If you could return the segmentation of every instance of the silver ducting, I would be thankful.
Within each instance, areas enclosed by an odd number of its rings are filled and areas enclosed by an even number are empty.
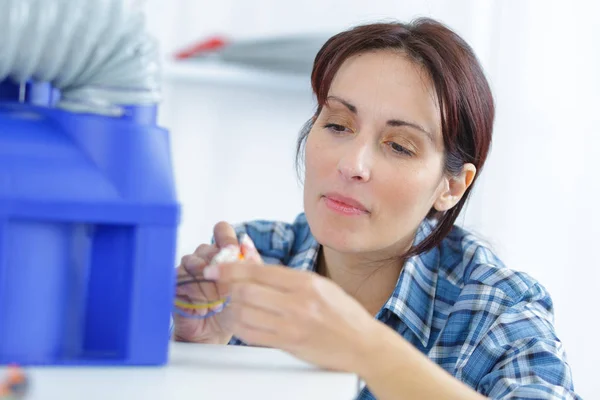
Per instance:
[[[0,0],[0,81],[9,77],[19,84],[30,80],[50,83],[61,92],[61,99],[57,106],[72,111],[91,112],[105,115],[118,116],[124,113],[120,105],[149,105],[159,102],[159,58],[157,44],[145,31],[143,13],[137,1],[121,0]]]

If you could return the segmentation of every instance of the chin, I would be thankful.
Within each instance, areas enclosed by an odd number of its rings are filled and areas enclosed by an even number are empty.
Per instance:
[[[337,215],[327,210],[320,207],[309,207],[305,209],[306,217],[311,231],[317,242],[336,251],[343,253],[349,253],[367,251],[366,245],[368,240],[373,237],[369,233],[368,221],[361,217],[350,217]]]

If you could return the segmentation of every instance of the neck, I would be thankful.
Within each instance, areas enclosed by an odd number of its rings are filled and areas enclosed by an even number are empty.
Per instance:
[[[347,293],[352,296],[368,310],[372,315],[376,315],[387,301],[395,289],[397,281],[405,261],[397,256],[398,252],[387,252],[383,254],[372,254],[340,253],[330,248],[322,246],[317,265],[317,273],[331,279]]]

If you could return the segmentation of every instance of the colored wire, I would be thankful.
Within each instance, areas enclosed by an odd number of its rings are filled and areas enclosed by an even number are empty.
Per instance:
[[[203,283],[210,282],[214,283],[216,281],[207,279],[193,277],[191,278],[182,280],[177,282],[177,286],[181,286],[193,283]]]
[[[186,302],[175,298],[175,305],[182,308],[192,309],[206,309],[224,304],[226,301],[226,297],[218,300],[207,303],[198,303]],[[198,283],[205,283],[209,282],[214,283],[214,280],[208,280],[192,276],[191,278],[182,280],[177,282],[177,287],[182,286],[187,284]]]
[[[175,300],[175,305],[173,308],[173,313],[177,314],[186,318],[195,319],[206,319],[214,316],[223,311],[230,301],[229,297],[226,298],[208,303],[197,303],[199,304],[189,303],[176,299]],[[214,285],[214,280],[209,280],[192,276],[191,278],[182,280],[177,282],[177,287],[182,286],[187,284],[212,282]],[[177,307],[181,307],[188,310],[201,309],[208,309],[215,306],[220,308],[218,309],[212,310],[203,315],[192,314]]]
[[[174,313],[187,318],[198,319],[205,319],[213,316],[223,311],[230,301],[229,297],[228,297],[207,303],[190,303],[177,299],[175,299],[173,310]],[[210,282],[214,283],[216,281],[192,276],[190,278],[181,280],[176,283],[177,287],[188,284],[197,283],[197,284]],[[198,315],[187,312],[184,310],[204,310],[221,306],[220,309],[212,310],[203,315]],[[239,254],[237,259],[243,260],[243,255]]]
[[[227,299],[222,299],[215,301],[207,303],[189,303],[179,300],[175,299],[175,305],[179,307],[193,310],[200,309],[205,309],[215,307],[221,305],[225,303]]]
[[[230,301],[230,297],[227,297],[223,303],[221,308],[217,310],[209,311],[207,314],[203,315],[197,315],[188,313],[176,307],[173,308],[173,312],[177,314],[186,318],[195,319],[205,319],[214,316],[223,311]]]

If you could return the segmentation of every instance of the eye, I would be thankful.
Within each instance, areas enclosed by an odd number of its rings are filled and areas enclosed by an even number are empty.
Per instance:
[[[343,133],[348,129],[342,125],[330,123],[326,124],[323,127],[333,132],[334,133],[339,134]]]
[[[387,142],[388,146],[389,145],[393,152],[394,152],[398,154],[412,156],[413,154],[412,152],[408,150],[404,147],[397,143],[393,142]]]

